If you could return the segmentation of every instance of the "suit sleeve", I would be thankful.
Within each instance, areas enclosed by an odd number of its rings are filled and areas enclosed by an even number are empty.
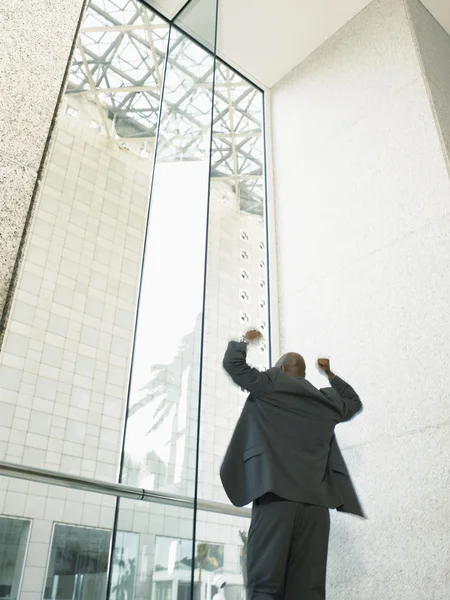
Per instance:
[[[223,361],[223,367],[237,385],[256,395],[263,395],[269,391],[273,382],[273,375],[269,372],[262,372],[255,368],[249,366],[246,359],[247,353],[247,344],[244,342],[235,342],[231,341],[228,346]]]
[[[339,400],[337,400],[338,405],[337,407],[340,414],[340,421],[342,422],[347,421],[361,411],[363,407],[361,400],[353,388],[339,377],[335,376],[330,382],[332,386],[339,396]]]

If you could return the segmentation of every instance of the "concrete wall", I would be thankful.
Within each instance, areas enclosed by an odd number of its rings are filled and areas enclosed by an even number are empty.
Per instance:
[[[319,354],[330,354],[335,370],[354,385],[366,405],[363,415],[339,430],[338,434],[369,518],[365,521],[334,513],[330,551],[328,587],[333,600],[374,600],[386,595],[404,600],[440,599],[448,594],[450,500],[448,495],[450,416],[447,368],[450,277],[448,258],[450,251],[450,185],[444,156],[412,34],[407,5],[399,0],[376,0],[273,89],[273,138],[278,241],[281,338],[282,351],[297,350],[305,353],[312,382],[326,386],[312,365]]]
[[[0,115],[0,318],[3,310],[37,177],[53,116],[84,0],[76,0],[23,2],[19,4],[5,0],[0,0],[0,17],[2,24],[2,32],[0,44],[0,88],[2,92],[2,105]]]
[[[419,0],[408,0],[412,24],[416,39],[425,76],[438,123],[439,131],[446,152],[447,162],[450,169],[450,44],[450,36],[435,19]]]

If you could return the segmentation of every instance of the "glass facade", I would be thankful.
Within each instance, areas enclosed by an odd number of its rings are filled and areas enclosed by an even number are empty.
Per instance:
[[[133,486],[155,494],[155,502],[111,496],[17,479],[0,478],[1,536],[12,540],[0,564],[0,597],[28,600],[149,600],[242,600],[245,581],[246,516],[234,516],[219,479],[220,464],[246,396],[227,379],[221,365],[227,342],[253,326],[265,333],[264,345],[250,350],[249,361],[261,368],[269,367],[269,312],[265,196],[263,93],[215,56],[217,0],[192,0],[171,24],[137,0],[91,0],[87,7],[76,44],[31,229],[4,351],[15,357],[18,387],[8,391],[4,422],[10,433],[0,441],[6,461],[68,475]]]
[[[110,532],[106,530],[55,524],[51,546],[51,551],[44,594],[44,599],[69,598],[84,599],[91,596],[101,598],[105,594]]]

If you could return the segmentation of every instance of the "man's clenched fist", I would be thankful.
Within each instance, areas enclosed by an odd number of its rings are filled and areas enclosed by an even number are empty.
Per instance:
[[[317,362],[318,368],[331,379],[332,377],[333,379],[334,375],[331,370],[330,367],[330,360],[326,358],[319,358]]]
[[[243,340],[248,343],[259,343],[263,338],[262,333],[256,330],[250,330],[243,336]]]
[[[317,362],[318,364],[319,369],[327,373],[330,371],[330,360],[326,358],[319,358]]]

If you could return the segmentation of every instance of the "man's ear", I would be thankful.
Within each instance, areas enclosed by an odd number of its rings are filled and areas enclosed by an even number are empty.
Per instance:
[[[281,371],[285,372],[285,369],[284,365],[281,365],[280,368]]]

